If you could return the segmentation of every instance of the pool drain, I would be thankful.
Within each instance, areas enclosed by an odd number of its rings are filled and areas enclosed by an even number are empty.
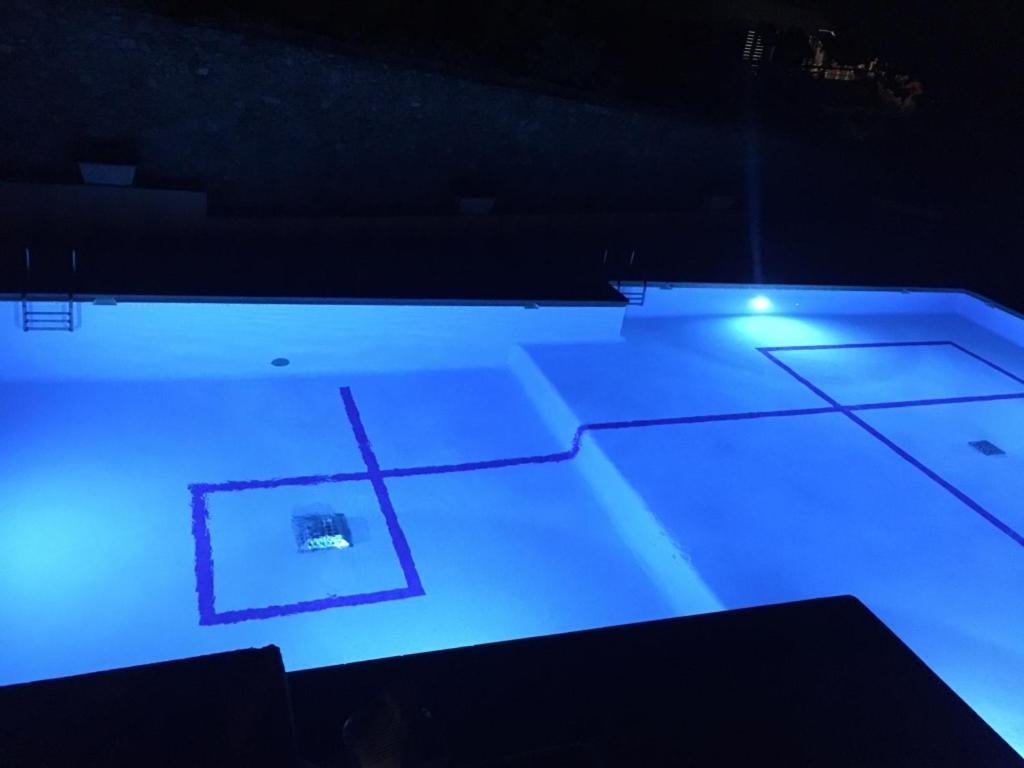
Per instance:
[[[290,360],[287,358],[280,357],[272,360],[270,365],[277,367],[284,367],[290,365]]]
[[[304,514],[292,515],[292,526],[299,552],[311,552],[335,549],[345,549],[352,546],[352,539],[349,527],[344,515],[332,512],[326,507],[322,510],[310,510]]]
[[[984,440],[983,440],[969,442],[969,445],[977,450],[985,456],[1004,455],[1006,451],[1004,451],[989,441]]]

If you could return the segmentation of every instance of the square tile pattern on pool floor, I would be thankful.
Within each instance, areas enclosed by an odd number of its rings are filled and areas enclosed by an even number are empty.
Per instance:
[[[275,487],[205,492],[204,504],[210,541],[209,595],[201,594],[206,586],[200,581],[203,623],[217,623],[290,614],[295,612],[397,599],[415,594],[407,582],[402,563],[374,489],[369,479],[308,485],[283,483]],[[304,553],[297,545],[293,519],[309,514],[311,509],[323,514],[343,514],[351,533],[351,546]]]

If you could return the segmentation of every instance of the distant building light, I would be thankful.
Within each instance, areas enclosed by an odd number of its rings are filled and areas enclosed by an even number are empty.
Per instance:
[[[750,29],[747,33],[744,44],[742,56],[743,60],[753,66],[757,66],[765,57],[765,53],[766,47],[764,37],[754,29]]]
[[[832,67],[824,70],[823,74],[825,79],[830,80],[852,81],[852,80],[856,79],[856,73],[854,69],[849,67]]]

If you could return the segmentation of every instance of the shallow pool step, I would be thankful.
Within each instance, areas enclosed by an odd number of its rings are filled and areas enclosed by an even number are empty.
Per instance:
[[[632,552],[640,566],[662,594],[672,615],[687,615],[722,610],[724,606],[703,580],[691,562],[685,550],[663,526],[641,495],[623,476],[601,447],[594,434],[584,437],[580,453],[571,462],[580,472],[597,499],[605,510],[623,545]],[[518,346],[510,357],[510,367],[551,430],[568,445],[580,423],[579,418],[527,349]]]

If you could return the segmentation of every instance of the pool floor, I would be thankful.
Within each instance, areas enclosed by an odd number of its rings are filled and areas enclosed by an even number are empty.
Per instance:
[[[668,317],[627,314],[618,339],[509,345],[498,365],[421,370],[309,372],[298,357],[257,377],[16,380],[0,381],[0,417],[5,435],[0,478],[0,685],[268,643],[279,644],[290,669],[833,594],[857,595],[1019,751],[1024,744],[1024,350],[956,314]],[[352,547],[299,553],[292,518],[326,512],[345,516]],[[1003,452],[989,456],[971,445],[986,440]]]

